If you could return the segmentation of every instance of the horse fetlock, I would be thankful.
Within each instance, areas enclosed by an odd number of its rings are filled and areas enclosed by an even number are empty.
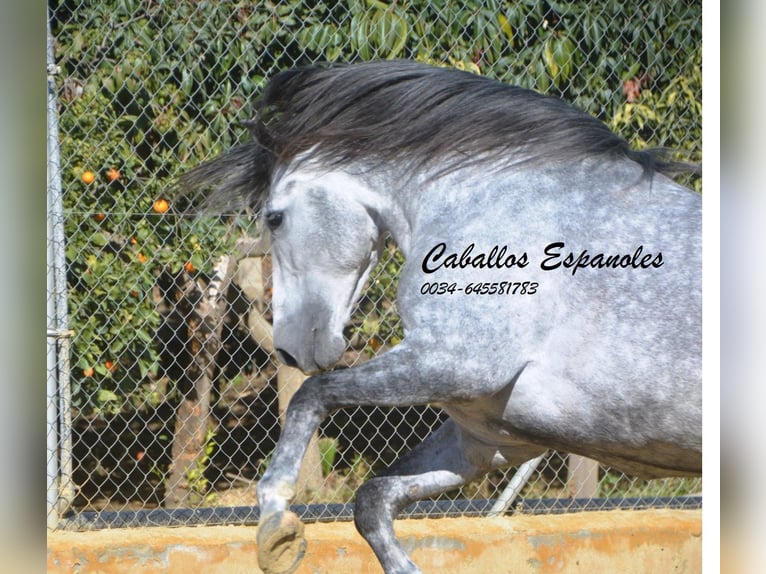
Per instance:
[[[282,512],[286,510],[289,503],[295,496],[295,487],[292,483],[270,481],[265,477],[258,483],[257,490],[257,495],[262,515],[266,516]]]
[[[265,574],[290,574],[297,568],[305,553],[306,543],[304,536],[304,525],[295,513],[287,511],[269,515],[260,521],[257,534],[258,564]]]

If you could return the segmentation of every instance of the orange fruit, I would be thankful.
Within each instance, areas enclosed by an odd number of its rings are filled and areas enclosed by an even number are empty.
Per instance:
[[[136,245],[137,243],[137,239],[135,237],[131,237],[129,241],[131,245]]]
[[[188,273],[192,273],[196,271],[196,269],[192,263],[191,262],[187,262],[184,264],[184,268]]]
[[[95,173],[89,170],[85,170],[81,175],[81,180],[86,184],[90,184],[94,182],[95,180]]]
[[[106,217],[107,216],[103,213],[95,213],[93,217],[96,222],[102,222]]]
[[[169,208],[169,204],[167,200],[161,198],[154,201],[153,205],[153,209],[156,213],[163,214],[167,212]]]
[[[110,182],[112,182],[118,180],[121,176],[121,175],[120,171],[113,167],[112,167],[107,171],[107,176]]]
[[[137,255],[138,260],[142,263],[146,263],[147,259],[147,257],[143,254],[139,252]]]
[[[92,366],[83,370],[83,375],[86,377],[92,377],[94,374],[94,369]]]

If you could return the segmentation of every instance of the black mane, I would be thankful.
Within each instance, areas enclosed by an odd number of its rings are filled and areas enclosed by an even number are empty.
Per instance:
[[[474,162],[576,162],[585,158],[630,159],[642,165],[647,173],[677,171],[680,165],[662,161],[656,153],[632,151],[628,143],[599,120],[561,100],[467,72],[407,61],[377,61],[328,67],[314,66],[281,72],[272,78],[255,104],[255,119],[248,124],[255,140],[237,148],[183,176],[181,185],[196,188],[202,183],[219,186],[210,199],[254,202],[265,193],[275,166],[284,165],[305,152],[328,165],[342,166],[357,162],[397,165],[398,170],[411,172],[428,167],[444,173]]]

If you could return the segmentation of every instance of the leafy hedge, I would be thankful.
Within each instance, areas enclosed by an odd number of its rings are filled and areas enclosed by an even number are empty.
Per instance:
[[[248,105],[266,78],[281,69],[320,60],[343,61],[394,56],[450,64],[563,97],[607,122],[639,146],[662,146],[683,151],[685,159],[701,159],[701,2],[670,0],[629,4],[608,0],[550,3],[536,0],[404,1],[355,0],[344,3],[300,0],[215,2],[143,0],[66,1],[49,3],[58,63],[61,67],[59,108],[71,324],[77,335],[72,344],[76,403],[87,412],[115,412],[130,402],[139,407],[147,400],[159,373],[155,334],[160,321],[151,291],[161,270],[206,272],[217,252],[228,248],[239,229],[215,220],[197,221],[180,216],[184,206],[171,204],[166,213],[157,213],[155,204],[177,174],[246,137],[238,121],[248,117]],[[397,261],[387,263],[386,278],[367,299],[372,316],[359,328],[371,341],[400,336],[380,301],[391,300]]]

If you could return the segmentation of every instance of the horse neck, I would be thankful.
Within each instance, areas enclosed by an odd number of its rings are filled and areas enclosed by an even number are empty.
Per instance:
[[[412,238],[417,226],[423,223],[434,211],[434,205],[441,204],[447,196],[460,195],[466,190],[476,191],[482,188],[489,188],[493,186],[481,172],[472,170],[437,176],[428,172],[402,175],[403,171],[388,168],[384,170],[353,170],[349,173],[359,181],[359,186],[353,193],[355,198],[363,203],[369,212],[373,214],[381,230],[389,232],[402,252],[407,258]],[[457,205],[471,201],[466,198],[459,199],[454,197],[450,209],[457,209]]]
[[[489,209],[499,201],[505,206],[518,202],[538,201],[544,198],[560,198],[576,192],[590,192],[595,188],[604,192],[608,190],[624,190],[647,181],[640,165],[630,161],[605,162],[593,160],[585,160],[565,165],[497,165],[486,164],[469,166],[447,173],[422,172],[404,176],[395,169],[373,170],[354,172],[363,190],[361,194],[369,211],[378,214],[381,227],[390,232],[406,257],[414,234],[423,229],[431,229],[435,220],[443,223],[445,213],[449,213],[450,221],[458,221],[484,209]]]
[[[410,249],[423,233],[449,233],[451,229],[485,216],[490,219],[500,211],[511,209],[515,202],[548,201],[560,199],[562,194],[618,186],[624,188],[633,186],[642,179],[642,168],[631,161],[605,163],[595,159],[566,164],[530,165],[523,161],[494,162],[473,160],[445,173],[444,168],[449,161],[431,169],[419,170],[394,162],[363,162],[329,166],[308,154],[277,171],[272,183],[272,196],[279,196],[296,186],[309,188],[319,186],[333,193],[335,201],[361,204],[375,221],[381,241],[386,232],[390,233],[405,256],[409,257]]]
[[[472,195],[492,192],[497,186],[498,180],[487,176],[492,170],[474,168],[459,170],[446,174],[425,171],[412,174],[402,174],[403,170],[389,169],[377,171],[367,171],[360,177],[372,200],[367,200],[369,210],[378,212],[385,228],[390,233],[406,257],[412,235],[421,224],[427,224],[427,220],[435,214],[443,213],[445,209],[452,211],[468,207],[472,201]],[[452,215],[459,218],[459,212]]]
[[[412,232],[412,225],[416,215],[416,198],[408,187],[403,186],[394,178],[385,174],[372,174],[368,172],[361,176],[354,174],[361,184],[354,193],[356,199],[361,202],[373,217],[382,233],[389,232],[406,258],[408,253]]]

